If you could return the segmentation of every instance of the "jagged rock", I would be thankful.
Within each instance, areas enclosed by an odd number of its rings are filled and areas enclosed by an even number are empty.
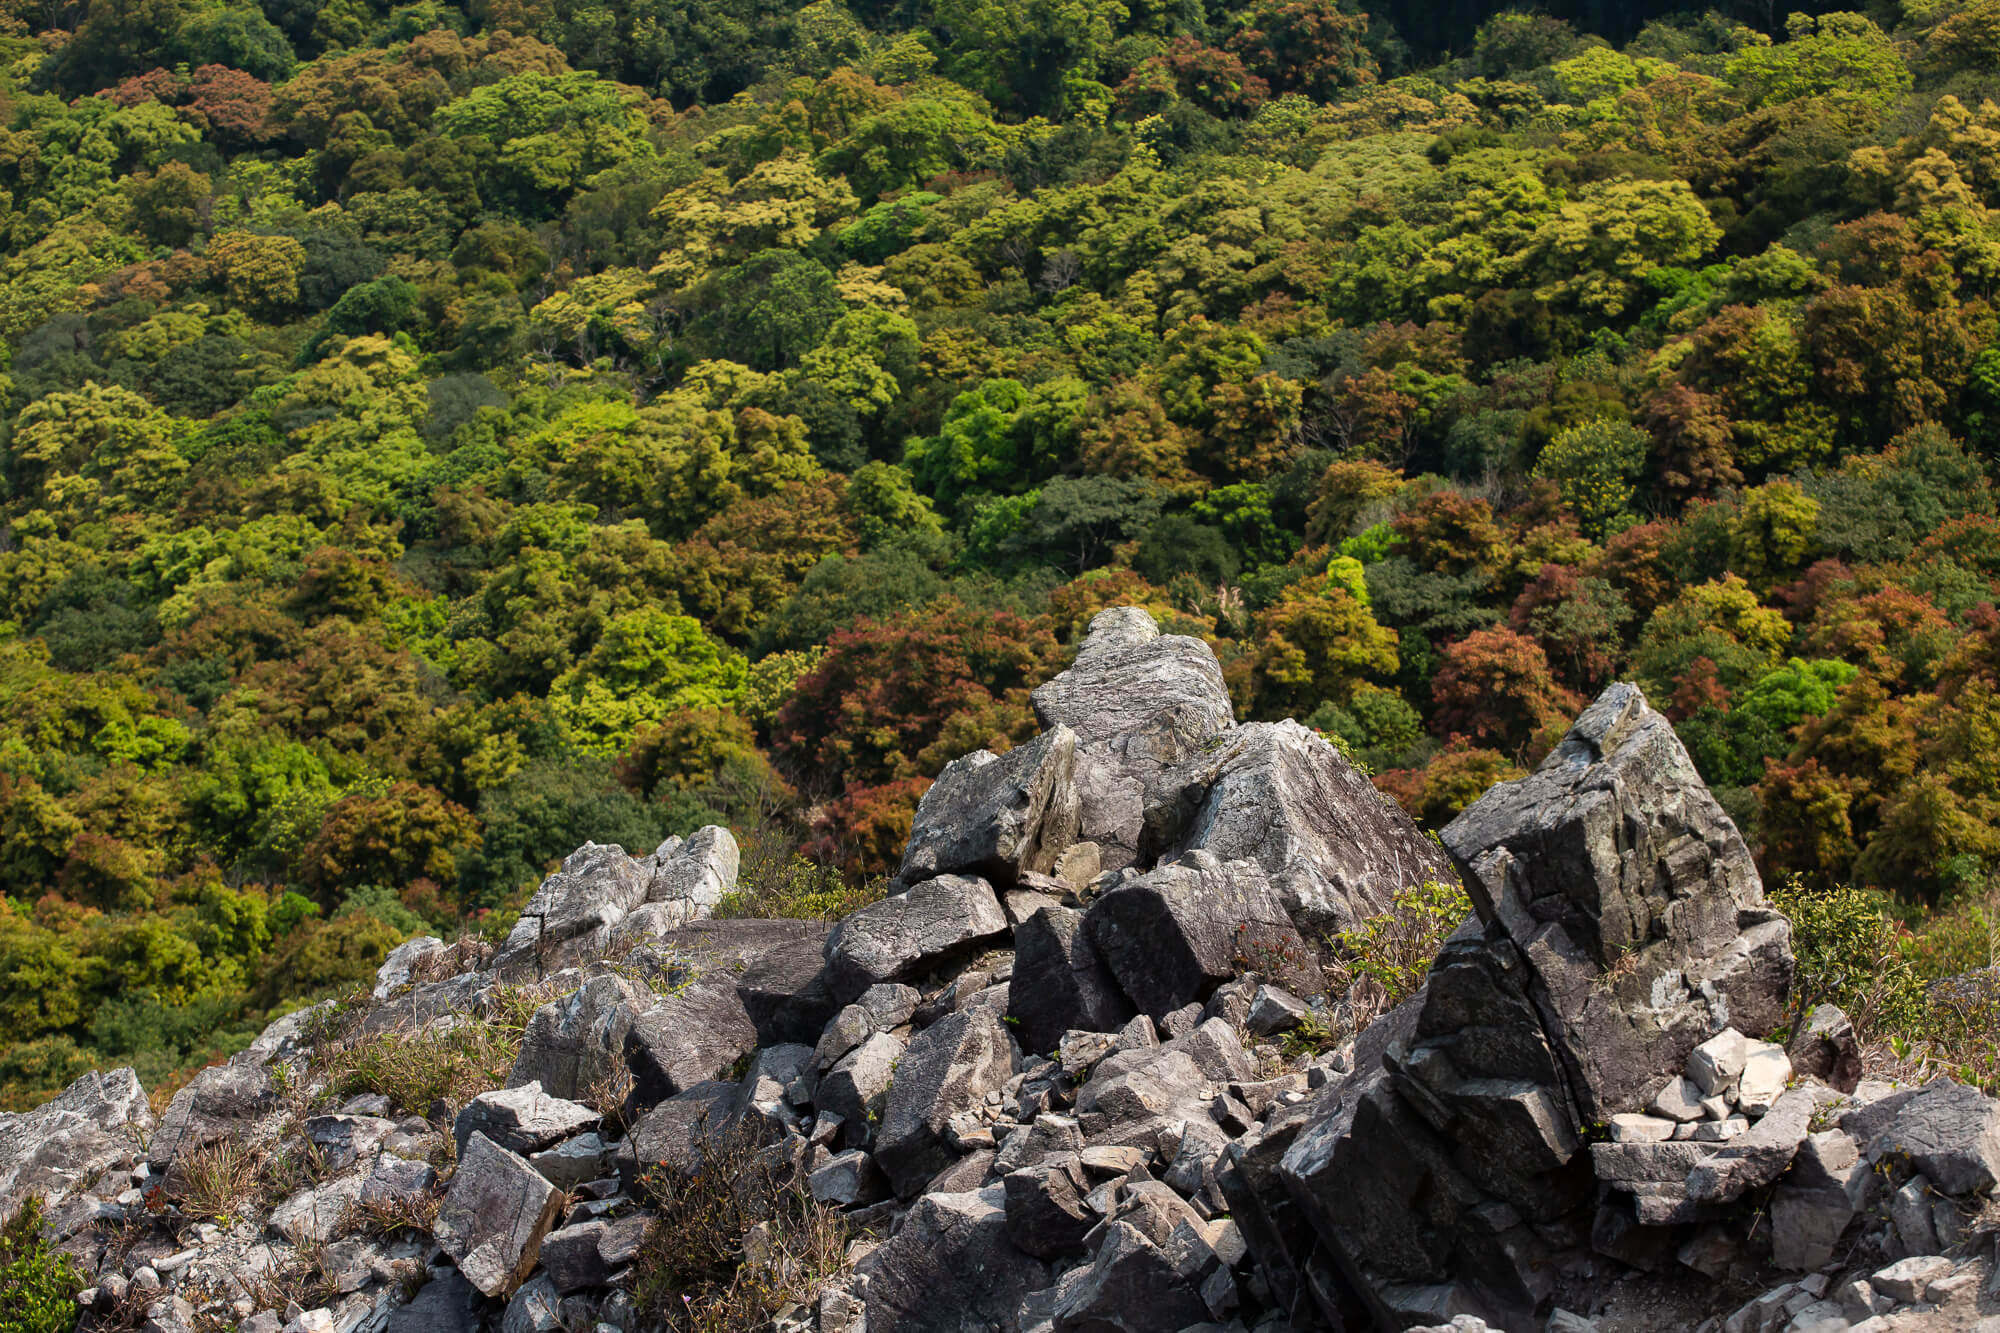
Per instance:
[[[946,874],[984,877],[1005,885],[1027,873],[1047,875],[1077,837],[1079,812],[1073,777],[1077,737],[1069,727],[1057,724],[1029,743],[999,756],[982,749],[948,763],[920,800],[896,879],[905,886]]]
[[[1097,613],[1071,667],[1033,691],[1032,701],[1042,727],[1069,726],[1077,735],[1074,782],[1078,797],[1080,838],[1095,843],[1103,870],[1123,869],[1137,859],[1147,808],[1164,796],[1166,776],[1207,740],[1235,726],[1227,691],[1214,653],[1197,638],[1161,635],[1150,615],[1139,607],[1122,607]]]
[[[1842,1093],[1852,1093],[1858,1084],[1862,1070],[1861,1052],[1857,1036],[1847,1015],[1834,1004],[1821,1004],[1814,1009],[1799,1026],[1786,1048],[1793,1066],[1801,1076],[1816,1078]]]
[[[386,1333],[475,1333],[482,1327],[477,1308],[479,1294],[459,1272],[451,1270],[431,1278],[407,1305],[397,1307],[389,1313]]]
[[[1307,1019],[1312,1012],[1307,1002],[1281,987],[1266,984],[1258,986],[1249,1002],[1242,1021],[1244,1028],[1253,1035],[1266,1036],[1291,1030]]]
[[[1145,1059],[1117,1065],[1102,1061],[1077,1097],[1077,1117],[1088,1142],[1095,1146],[1140,1146],[1152,1151],[1158,1149],[1176,1121],[1205,1115],[1207,1081],[1196,1064],[1184,1051],[1163,1049],[1147,1053]]]
[[[1730,1202],[1779,1179],[1808,1135],[1812,1115],[1832,1097],[1829,1091],[1809,1084],[1782,1093],[1771,1108],[1752,1128],[1726,1144],[1689,1173],[1686,1182],[1687,1197],[1699,1203]]]
[[[1862,1161],[1854,1139],[1837,1129],[1810,1134],[1802,1145],[1772,1198],[1770,1211],[1772,1258],[1777,1267],[1798,1271],[1817,1271],[1830,1259],[1852,1220],[1867,1203],[1875,1178]]]
[[[1502,931],[1533,968],[1546,1030],[1557,1038],[1585,1121],[1643,1107],[1667,1076],[1683,1069],[1697,1046],[1725,1027],[1755,1034],[1780,1023],[1792,973],[1789,923],[1766,902],[1744,840],[1704,786],[1667,720],[1648,706],[1638,688],[1620,683],[1606,689],[1532,776],[1493,788],[1448,827],[1443,836],[1485,921]]]
[[[611,1149],[597,1133],[585,1133],[541,1151],[528,1154],[529,1164],[559,1189],[572,1190],[587,1182],[604,1178],[613,1154]]]
[[[699,829],[684,842],[670,848],[665,843],[654,853],[645,899],[648,905],[664,905],[675,910],[683,918],[672,923],[677,927],[707,916],[723,896],[736,888],[741,855],[732,834],[726,828],[710,825]]]
[[[1157,1330],[1181,1329],[1207,1322],[1210,1312],[1198,1293],[1183,1280],[1161,1249],[1132,1224],[1116,1220],[1108,1225],[1104,1242],[1082,1279],[1065,1285],[1052,1322],[1056,1333],[1153,1333]]]
[[[493,960],[493,971],[504,980],[528,980],[602,956],[619,921],[646,900],[652,870],[647,863],[627,855],[621,846],[587,843],[565,858],[560,869],[542,882],[523,909],[519,919]]]
[[[1012,1040],[997,1014],[979,1008],[950,1015],[915,1036],[896,1067],[876,1138],[875,1158],[900,1197],[909,1198],[957,1156],[948,1139],[948,1121],[958,1112],[979,1108],[988,1092],[1000,1090],[1016,1070],[1018,1061]]]
[[[1220,984],[1246,968],[1259,969],[1298,992],[1317,993],[1317,958],[1304,942],[1262,868],[1253,861],[1225,861],[1203,849],[1117,886],[1096,899],[1085,917],[1085,931],[1100,957],[1141,1011],[1160,1019],[1189,1003],[1202,1001]]]
[[[1009,1011],[1025,1050],[1040,1052],[1053,1051],[1064,1033],[1071,1030],[1114,1031],[1134,1017],[1135,1009],[1091,942],[1081,912],[1054,904],[1042,907],[1015,927],[1015,968],[1009,991]]]
[[[1952,1265],[1950,1260],[1937,1255],[1907,1257],[1878,1271],[1869,1279],[1871,1287],[1897,1301],[1912,1302],[1922,1299],[1932,1282],[1950,1273]]]
[[[363,1207],[388,1207],[402,1204],[428,1191],[436,1181],[436,1170],[427,1162],[408,1159],[385,1153],[377,1159],[361,1188],[358,1200]]]
[[[1199,1023],[1184,1035],[1173,1039],[1167,1046],[1185,1053],[1208,1080],[1217,1083],[1253,1080],[1257,1072],[1257,1062],[1243,1049],[1234,1029],[1222,1019],[1212,1018]]]
[[[733,919],[703,921],[671,932],[660,940],[661,953],[675,960],[655,1004],[635,1016],[625,1038],[625,1058],[633,1080],[632,1105],[644,1108],[715,1076],[761,1045],[814,1041],[839,1007],[825,981],[822,957],[827,938],[826,926],[818,922]]]
[[[446,947],[442,940],[431,936],[420,936],[402,943],[393,949],[378,969],[372,995],[375,1000],[384,1000],[411,983],[413,971],[421,959]]]
[[[536,1081],[549,1095],[574,1100],[589,1095],[594,1088],[609,1085],[623,1068],[625,1041],[635,1018],[655,1001],[649,989],[623,976],[606,975],[591,978],[576,990],[537,1009],[525,1028],[519,1053],[505,1086],[517,1087]]]
[[[1072,1116],[1051,1112],[1042,1112],[1031,1123],[1014,1130],[997,1153],[993,1169],[1002,1176],[1012,1171],[1083,1151],[1085,1140],[1078,1122]]]
[[[1049,1259],[1082,1249],[1084,1238],[1099,1219],[1085,1201],[1091,1186],[1075,1153],[1010,1171],[1003,1179],[1007,1233],[1017,1248],[1038,1258]]]
[[[814,1169],[808,1177],[808,1188],[815,1201],[850,1208],[872,1204],[886,1196],[887,1182],[869,1154],[859,1149],[850,1149],[835,1155],[823,1165]]]
[[[364,1175],[355,1173],[300,1191],[272,1210],[267,1223],[272,1231],[297,1243],[325,1243],[347,1228],[360,1201],[366,1180]]]
[[[1295,721],[1244,724],[1183,762],[1162,780],[1164,795],[1147,810],[1143,854],[1162,862],[1204,848],[1222,861],[1254,860],[1265,868],[1282,903],[1303,928],[1317,935],[1350,928],[1363,918],[1387,911],[1396,892],[1432,880],[1451,883],[1456,871],[1442,850],[1320,735]]]
[[[1018,1313],[1025,1297],[1050,1285],[1049,1271],[1043,1263],[1015,1247],[1007,1236],[1004,1188],[994,1187],[976,1191],[926,1194],[918,1200],[890,1240],[872,1252],[864,1262],[868,1333],[975,1333],[982,1330],[1019,1333]]]
[[[524,1156],[539,1151],[598,1124],[599,1114],[583,1104],[548,1095],[536,1081],[522,1086],[499,1090],[477,1096],[454,1118],[453,1133],[461,1154],[473,1133],[480,1133],[505,1150]]]
[[[614,1220],[592,1220],[550,1232],[542,1242],[540,1261],[555,1289],[562,1292],[608,1285],[613,1274],[625,1267],[636,1256],[651,1218],[650,1214],[635,1214]]]
[[[842,1141],[849,1147],[864,1147],[871,1139],[874,1125],[883,1117],[887,1097],[905,1051],[904,1043],[889,1032],[877,1032],[836,1063],[818,1082],[814,1100],[821,1109],[842,1117]]]
[[[71,1082],[57,1097],[37,1109],[20,1113],[0,1113],[0,1198],[15,1200],[36,1192],[51,1206],[90,1184],[101,1172],[134,1159],[155,1125],[145,1090],[130,1067],[102,1073],[88,1073]]]
[[[561,1294],[547,1274],[540,1274],[518,1289],[509,1301],[501,1320],[499,1333],[565,1333],[561,1312]]]
[[[169,1183],[177,1185],[189,1160],[198,1150],[225,1139],[246,1137],[279,1103],[267,1068],[256,1064],[234,1062],[202,1070],[171,1101],[146,1149],[149,1161],[167,1174]]]
[[[715,1136],[735,1133],[734,1111],[738,1092],[736,1084],[709,1080],[661,1102],[640,1119],[620,1147],[617,1158],[623,1188],[630,1193],[645,1173],[659,1166],[686,1176],[693,1173],[704,1157],[706,1145]]]
[[[458,1167],[438,1213],[434,1233],[438,1244],[457,1262],[460,1272],[487,1297],[507,1297],[528,1277],[538,1262],[542,1242],[561,1210],[563,1195],[524,1160],[475,1131],[460,1156]]]
[[[840,992],[856,996],[877,983],[908,981],[936,970],[940,965],[969,956],[1007,933],[1007,920],[989,882],[975,877],[943,874],[863,908],[838,922],[827,937],[824,957]]]
[[[396,1128],[395,1122],[376,1117],[338,1114],[309,1117],[303,1126],[306,1137],[320,1153],[325,1169],[336,1172],[345,1171],[373,1154]]]
[[[1866,1135],[1864,1149],[1871,1163],[1894,1158],[1906,1160],[1931,1180],[1944,1194],[1962,1196],[1992,1190],[2000,1179],[2000,1103],[1975,1089],[1940,1078],[1906,1097],[1895,1098],[1885,1124]],[[1864,1122],[1852,1117],[1843,1119],[1843,1128]]]

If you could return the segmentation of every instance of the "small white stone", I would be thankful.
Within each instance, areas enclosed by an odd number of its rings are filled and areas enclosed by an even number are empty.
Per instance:
[[[1692,1138],[1700,1142],[1717,1142],[1726,1141],[1749,1131],[1749,1122],[1745,1116],[1731,1116],[1723,1120],[1705,1121],[1694,1126]]]
[[[1746,1038],[1732,1026],[1694,1048],[1688,1060],[1687,1073],[1706,1095],[1713,1096],[1734,1085],[1743,1069],[1746,1052]]]
[[[1745,1059],[1738,1085],[1738,1105],[1747,1115],[1762,1116],[1783,1092],[1792,1075],[1792,1065],[1783,1048],[1773,1043],[1747,1042]]]
[[[1661,1117],[1632,1113],[1613,1115],[1609,1126],[1613,1143],[1663,1142],[1673,1138],[1676,1122]]]
[[[1675,1076],[1653,1100],[1648,1109],[1650,1113],[1678,1122],[1688,1122],[1704,1118],[1700,1087],[1685,1077]]]

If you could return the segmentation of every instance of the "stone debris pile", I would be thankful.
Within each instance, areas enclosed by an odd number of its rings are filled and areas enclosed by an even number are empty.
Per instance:
[[[0,1119],[0,1191],[46,1198],[51,1232],[91,1275],[85,1326],[350,1333],[652,1329],[633,1293],[665,1193],[723,1167],[840,1211],[851,1236],[841,1274],[768,1321],[769,1333],[1292,1333],[1399,1329],[1577,1333],[1704,1325],[1708,1333],[1985,1326],[2000,1104],[1946,1079],[1913,1089],[1864,1080],[1852,1027],[1830,1007],[1791,1023],[1789,925],[1765,901],[1747,850],[1660,716],[1628,685],[1607,689],[1534,775],[1488,793],[1435,841],[1421,833],[1323,740],[1297,724],[1236,724],[1212,653],[1124,607],[1098,615],[1071,668],[1034,692],[1042,735],[1002,756],[981,751],[950,764],[921,802],[891,895],[835,923],[709,919],[738,872],[729,834],[709,828],[643,856],[586,844],[544,883],[497,952],[415,940],[390,955],[366,1003],[283,1018],[234,1061],[203,1072],[155,1120],[131,1071],[87,1076],[43,1109]],[[1457,878],[1477,904],[1414,996],[1375,1021],[1326,988],[1327,933],[1385,911],[1402,888]],[[372,1041],[443,1043],[504,1019],[521,1031],[517,1057],[473,1095],[343,1094],[326,1081],[330,1055]],[[1632,1316],[1620,1304],[1643,1287],[1668,1303]],[[257,1181],[226,1191],[232,1163],[255,1165]],[[773,1243],[762,1222],[743,1239],[746,1254]]]

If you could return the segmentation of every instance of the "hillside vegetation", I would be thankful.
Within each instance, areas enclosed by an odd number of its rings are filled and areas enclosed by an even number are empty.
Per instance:
[[[2000,526],[1987,471],[2000,434],[2000,0],[1933,0],[1792,18],[1770,33],[1733,18],[1573,11],[1623,46],[1552,17],[1452,6],[1043,0],[416,3],[8,2],[0,46],[0,331],[6,347],[0,606],[0,1106],[30,1103],[93,1064],[136,1062],[149,1087],[241,1044],[275,1006],[353,986],[407,933],[502,926],[550,862],[586,838],[640,848],[706,821],[741,830],[792,904],[849,901],[791,850],[859,879],[898,853],[918,794],[948,757],[1033,734],[1027,691],[1057,670],[1095,609],[1134,602],[1215,645],[1241,717],[1309,720],[1430,825],[1536,761],[1591,693],[1624,676],[1663,707],[1774,879],[1891,890],[1905,914],[1939,913],[1922,946],[1928,976],[1989,961],[1988,877],[2000,867]]]

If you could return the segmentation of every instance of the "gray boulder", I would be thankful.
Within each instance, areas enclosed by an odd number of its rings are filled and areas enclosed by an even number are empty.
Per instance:
[[[952,1116],[981,1107],[988,1092],[1001,1090],[1017,1068],[1018,1059],[1011,1037],[997,1014],[982,1008],[972,1008],[947,1016],[917,1035],[903,1054],[887,1096],[875,1145],[875,1158],[900,1197],[909,1198],[958,1157],[948,1130]]]
[[[493,961],[493,971],[504,980],[528,980],[602,957],[614,930],[626,915],[645,901],[652,872],[647,863],[627,855],[620,846],[587,843],[564,859],[561,868],[538,887]]]
[[[327,1171],[344,1172],[365,1159],[371,1159],[381,1145],[396,1128],[395,1122],[373,1116],[336,1114],[310,1117],[303,1124],[305,1136],[318,1151]]]
[[[550,1095],[575,1100],[590,1095],[596,1088],[608,1086],[623,1069],[626,1039],[637,1016],[656,1002],[652,992],[640,983],[621,976],[607,974],[590,979],[574,991],[537,1009],[526,1026],[518,1056],[505,1086],[518,1087],[535,1081]]]
[[[1050,1285],[1048,1266],[1015,1247],[1008,1238],[1004,1190],[995,1187],[977,1191],[927,1194],[917,1201],[892,1238],[869,1255],[860,1269],[866,1277],[866,1328],[874,1333],[1021,1333],[1018,1312],[1025,1297]]]
[[[429,1191],[436,1181],[436,1171],[428,1162],[409,1159],[385,1153],[378,1158],[363,1183],[358,1202],[364,1207],[393,1207],[405,1204]]]
[[[222,1140],[252,1137],[260,1123],[278,1107],[279,1097],[266,1068],[255,1063],[231,1063],[204,1069],[173,1097],[146,1149],[149,1162],[166,1173],[170,1185],[179,1186],[187,1164],[196,1152]]]
[[[1549,1032],[1556,1034],[1585,1121],[1642,1109],[1670,1074],[1679,1074],[1696,1046],[1726,1027],[1757,1035],[1781,1023],[1792,974],[1789,923],[1766,902],[1748,847],[1704,785],[1666,718],[1651,709],[1636,686],[1609,686],[1532,776],[1490,791],[1444,830],[1444,842],[1458,862],[1482,918],[1522,952],[1540,983],[1535,995]]]
[[[2000,1104],[1977,1089],[1939,1078],[1896,1104],[1886,1122],[1869,1135],[1863,1149],[1871,1162],[1904,1161],[1930,1179],[1943,1194],[1963,1197],[1992,1190],[2000,1179]]]
[[[1092,1187],[1077,1155],[1073,1153],[1011,1171],[1003,1178],[1007,1234],[1017,1248],[1038,1258],[1053,1259],[1065,1253],[1080,1252],[1086,1235],[1098,1222],[1097,1214],[1085,1201]]]
[[[154,1130],[154,1120],[145,1091],[129,1067],[102,1073],[88,1073],[75,1080],[54,1099],[35,1110],[19,1113],[0,1113],[0,1199],[19,1199],[30,1193],[40,1194],[51,1207],[90,1184],[101,1172],[137,1159],[144,1138]]]
[[[645,901],[649,907],[666,909],[659,917],[677,927],[707,917],[723,896],[736,888],[741,855],[732,834],[725,828],[710,825],[702,827],[683,842],[671,839],[655,851]]]
[[[1364,918],[1387,911],[1397,891],[1431,880],[1450,883],[1456,871],[1445,853],[1319,734],[1293,721],[1245,724],[1228,732],[1216,746],[1203,748],[1162,778],[1162,794],[1147,810],[1142,857],[1163,861],[1203,848],[1222,861],[1253,860],[1264,866],[1281,901],[1303,928],[1316,934],[1348,929]]]
[[[1241,971],[1255,970],[1300,993],[1319,993],[1317,956],[1304,941],[1261,865],[1249,860],[1225,861],[1201,849],[1105,892],[1093,902],[1084,920],[1088,939],[1125,992],[1141,1010],[1159,1020],[1186,1005],[1203,1001],[1216,987]]]
[[[472,1135],[479,1132],[500,1147],[523,1156],[546,1149],[560,1141],[595,1127],[601,1118],[591,1107],[546,1094],[539,1083],[533,1083],[482,1094],[467,1104],[454,1119],[453,1134],[462,1155]]]
[[[1853,1093],[1862,1075],[1862,1054],[1857,1036],[1847,1015],[1834,1004],[1820,1004],[1797,1027],[1787,1046],[1786,1052],[1796,1073],[1803,1077],[1815,1078],[1842,1093]]]
[[[551,1283],[561,1292],[609,1285],[613,1275],[629,1265],[638,1252],[651,1215],[635,1214],[613,1220],[591,1220],[550,1232],[541,1245],[540,1261]]]
[[[1852,1221],[1869,1202],[1876,1178],[1862,1159],[1853,1138],[1836,1129],[1810,1134],[1774,1193],[1770,1204],[1772,1260],[1777,1267],[1797,1271],[1817,1271],[1830,1260]]]
[[[536,1267],[543,1239],[560,1213],[564,1195],[519,1157],[475,1131],[463,1153],[434,1225],[435,1241],[453,1258],[463,1276],[488,1297],[503,1298],[512,1294]]]
[[[991,885],[981,878],[943,874],[858,910],[835,924],[825,941],[825,959],[836,986],[842,995],[857,996],[873,985],[919,978],[952,961],[963,959],[1005,936],[1008,922]]]
[[[482,1326],[479,1309],[480,1293],[458,1272],[451,1269],[429,1280],[408,1304],[393,1308],[388,1315],[386,1333],[476,1333]]]
[[[378,969],[371,997],[378,1001],[384,1000],[412,983],[413,972],[423,958],[447,948],[442,940],[431,936],[421,936],[404,942],[393,949]]]
[[[1132,865],[1138,857],[1147,808],[1163,797],[1170,773],[1209,739],[1235,726],[1228,695],[1214,652],[1198,638],[1162,635],[1152,617],[1140,607],[1122,607],[1097,613],[1071,667],[1033,691],[1032,702],[1042,727],[1068,726],[1077,736],[1074,777],[1079,809],[1079,837],[1097,844],[1102,869],[1115,870]]]
[[[978,875],[1002,884],[1012,884],[1024,873],[1048,875],[1078,834],[1078,800],[1073,781],[1077,735],[1059,723],[1029,743],[998,756],[985,749],[950,762],[921,798],[896,879],[906,885],[945,874]]]
[[[898,1066],[904,1055],[904,1043],[889,1032],[876,1032],[841,1059],[818,1082],[814,1097],[818,1109],[841,1116],[841,1139],[848,1147],[864,1147],[870,1142],[875,1127],[885,1111],[888,1094],[897,1077]]]
[[[1055,1049],[1064,1032],[1074,1029],[1103,1032],[1116,1031],[1134,1016],[1135,1008],[1089,939],[1083,912],[1058,905],[1047,905],[1019,923],[1014,932],[1015,960],[1009,993],[1009,1014],[1026,1051],[1045,1053]]]
[[[713,1080],[696,1085],[660,1103],[638,1120],[616,1154],[623,1189],[628,1193],[637,1188],[642,1176],[658,1167],[684,1175],[691,1175],[704,1159],[710,1142],[719,1136],[735,1134],[740,1128],[734,1118],[739,1089],[735,1083]]]
[[[1210,1322],[1210,1312],[1198,1292],[1183,1279],[1165,1253],[1136,1226],[1122,1220],[1111,1222],[1098,1253],[1080,1280],[1066,1281],[1054,1314],[1053,1326],[1057,1333],[1154,1333],[1158,1330],[1180,1330]]]

